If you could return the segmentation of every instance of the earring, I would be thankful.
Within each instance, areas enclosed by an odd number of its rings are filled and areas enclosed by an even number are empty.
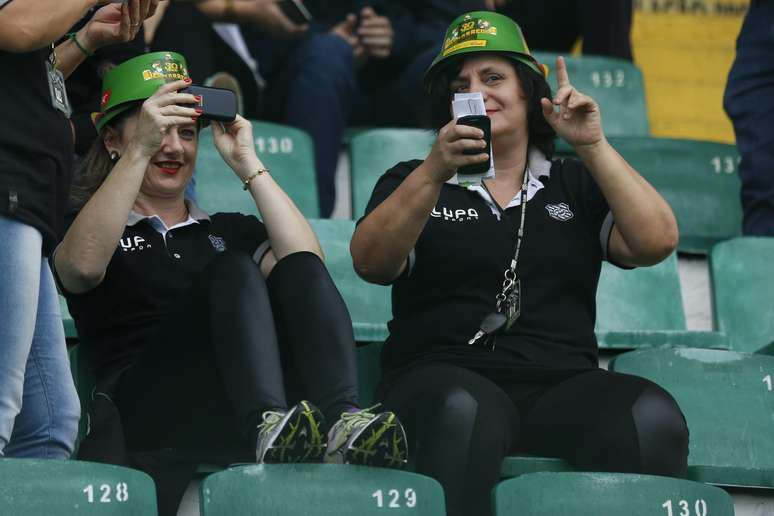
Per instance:
[[[120,157],[119,153],[116,151],[114,150],[109,152],[110,159],[113,163],[117,162]]]

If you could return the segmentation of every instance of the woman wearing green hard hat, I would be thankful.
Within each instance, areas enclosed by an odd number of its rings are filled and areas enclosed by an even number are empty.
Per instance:
[[[217,449],[230,445],[252,450],[259,462],[332,461],[401,466],[406,452],[390,440],[405,444],[402,428],[393,414],[358,410],[353,336],[348,312],[321,260],[322,252],[313,230],[256,155],[250,122],[237,115],[232,122],[212,122],[215,147],[235,175],[234,186],[252,196],[263,219],[236,213],[208,214],[183,197],[195,163],[202,112],[208,101],[181,91],[191,85],[184,57],[169,51],[136,56],[110,71],[104,79],[101,111],[93,116],[101,137],[86,156],[77,196],[82,206],[55,254],[55,267],[77,327],[83,350],[94,365],[98,384],[107,388],[121,415],[129,451],[171,448]],[[319,408],[302,399],[309,396]]]
[[[399,163],[380,178],[351,242],[355,269],[368,281],[393,285],[393,321],[382,353],[383,377],[379,392],[384,404],[404,421],[418,471],[437,478],[445,489],[448,514],[481,516],[491,512],[490,494],[505,456],[518,452],[559,457],[582,469],[680,476],[686,475],[688,432],[680,408],[666,391],[645,379],[599,369],[595,333],[595,295],[602,259],[624,268],[657,264],[674,250],[679,232],[667,202],[605,141],[598,104],[572,87],[562,57],[556,63],[558,90],[551,96],[544,67],[531,54],[516,22],[504,16],[485,11],[463,14],[448,28],[441,52],[425,75],[439,134],[426,159]],[[552,159],[556,134],[572,145],[580,159]],[[491,133],[491,155],[487,150],[486,131]]]

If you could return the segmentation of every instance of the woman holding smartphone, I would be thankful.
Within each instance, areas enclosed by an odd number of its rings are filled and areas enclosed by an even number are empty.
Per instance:
[[[273,462],[332,462],[399,467],[405,462],[405,435],[396,417],[390,412],[374,413],[358,408],[353,333],[347,309],[324,265],[319,244],[307,221],[257,157],[250,122],[237,115],[233,121],[211,124],[216,148],[235,176],[234,185],[252,197],[263,219],[237,213],[207,214],[183,196],[196,160],[203,98],[183,92],[191,83],[183,56],[169,51],[140,55],[114,68],[104,79],[102,109],[94,118],[100,136],[85,159],[80,183],[74,193],[79,211],[54,255],[55,270],[101,391],[107,393],[119,411],[129,452],[167,449],[236,451],[242,461]]]
[[[393,318],[382,355],[381,400],[404,421],[419,472],[435,477],[444,485],[449,515],[489,515],[490,495],[505,456],[516,451],[560,457],[583,469],[685,476],[687,467],[688,433],[684,417],[673,398],[659,386],[640,378],[599,369],[595,333],[595,295],[602,259],[624,268],[656,264],[674,251],[678,237],[676,221],[667,203],[605,140],[598,104],[572,86],[562,57],[556,61],[557,92],[552,95],[546,79],[546,69],[531,56],[518,25],[503,15],[481,10],[458,17],[447,30],[443,48],[427,72],[424,82],[432,98],[438,138],[426,159],[400,163],[381,176],[351,242],[355,270],[367,281],[393,285]],[[451,121],[450,105],[456,93],[480,93],[490,122],[495,175],[478,186],[460,186],[456,174],[461,168],[488,161],[483,130]],[[580,159],[552,159],[556,134],[572,145]]]

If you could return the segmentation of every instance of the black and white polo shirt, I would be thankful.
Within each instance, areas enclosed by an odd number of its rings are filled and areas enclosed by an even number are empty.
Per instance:
[[[189,204],[189,220],[168,229],[159,217],[130,213],[125,230],[107,268],[104,280],[92,290],[78,295],[64,292],[81,341],[98,369],[115,371],[129,365],[142,349],[147,338],[154,334],[159,324],[164,321],[174,303],[187,292],[194,279],[218,253],[228,250],[249,253],[257,263],[269,249],[269,241],[265,226],[256,217],[233,213],[218,213],[210,216],[193,204]]]
[[[533,149],[530,153],[527,213],[518,273],[522,284],[522,315],[508,334],[499,336],[495,352],[469,346],[467,342],[475,334],[483,317],[495,309],[495,297],[501,288],[504,273],[514,255],[516,234],[521,214],[520,193],[502,211],[482,187],[463,187],[449,183],[442,187],[439,198],[411,254],[405,273],[394,282],[392,291],[393,319],[389,324],[390,335],[383,351],[383,367],[387,372],[425,361],[446,361],[489,372],[514,370],[581,369],[597,367],[597,349],[594,331],[596,289],[613,222],[607,202],[587,169],[577,160],[547,160],[543,154]],[[365,216],[388,197],[422,161],[415,160],[398,164],[383,175],[375,186]]]

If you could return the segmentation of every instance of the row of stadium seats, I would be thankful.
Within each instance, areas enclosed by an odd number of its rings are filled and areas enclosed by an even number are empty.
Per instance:
[[[492,492],[497,514],[547,515],[552,514],[598,515],[603,514],[685,514],[685,503],[694,515],[734,515],[732,502],[727,493],[706,484],[774,489],[774,442],[770,439],[774,410],[774,357],[720,350],[682,348],[637,350],[620,355],[611,362],[611,370],[643,376],[657,382],[673,394],[684,411],[690,431],[689,481],[638,475],[574,472],[571,466],[557,459],[522,456],[505,459],[501,473],[504,480]],[[387,508],[391,514],[444,515],[442,488],[434,480],[413,473],[381,469],[327,465],[254,465],[230,468],[207,477],[200,486],[200,502],[202,515],[277,514],[289,515],[316,514],[355,515],[376,514]],[[151,479],[142,473],[118,467],[75,461],[45,461],[0,459],[0,514],[47,515],[72,514],[149,515],[156,514],[154,488]],[[380,346],[373,343],[359,350],[359,363],[369,362],[372,369]],[[370,385],[360,385],[363,390],[373,389],[373,377]]]
[[[434,479],[408,472],[355,466],[309,464],[305,465],[256,465],[235,467],[209,476],[200,484],[200,515],[205,516],[234,516],[258,514],[268,516],[362,516],[385,513],[409,516],[445,516],[445,507],[442,488]],[[505,480],[498,484],[492,494],[495,515],[546,516],[560,514],[587,516],[622,514],[641,516],[684,514],[687,506],[695,516],[734,516],[732,498],[722,489],[697,482],[645,475],[571,472],[560,473],[542,472]],[[24,516],[67,516],[76,514],[110,516],[153,516],[157,514],[154,483],[145,473],[125,468],[77,461],[47,461],[20,459],[0,459],[0,513]]]
[[[613,146],[660,191],[673,208],[680,228],[679,251],[705,255],[714,243],[740,235],[741,209],[739,197],[740,183],[737,173],[739,157],[734,146],[718,143],[654,138],[643,136],[609,137]],[[354,134],[349,141],[352,219],[361,217],[377,179],[388,169],[400,161],[425,158],[435,139],[434,132],[417,129],[369,129]],[[254,122],[255,143],[260,156],[277,181],[296,203],[304,215],[311,218],[319,217],[319,212],[312,146],[309,136],[297,129],[264,122]],[[237,211],[256,213],[252,200],[233,187],[235,179],[215,150],[210,130],[204,130],[200,139],[196,176],[198,201],[208,211]],[[571,155],[572,149],[565,145],[559,145],[558,152],[563,155]]]

